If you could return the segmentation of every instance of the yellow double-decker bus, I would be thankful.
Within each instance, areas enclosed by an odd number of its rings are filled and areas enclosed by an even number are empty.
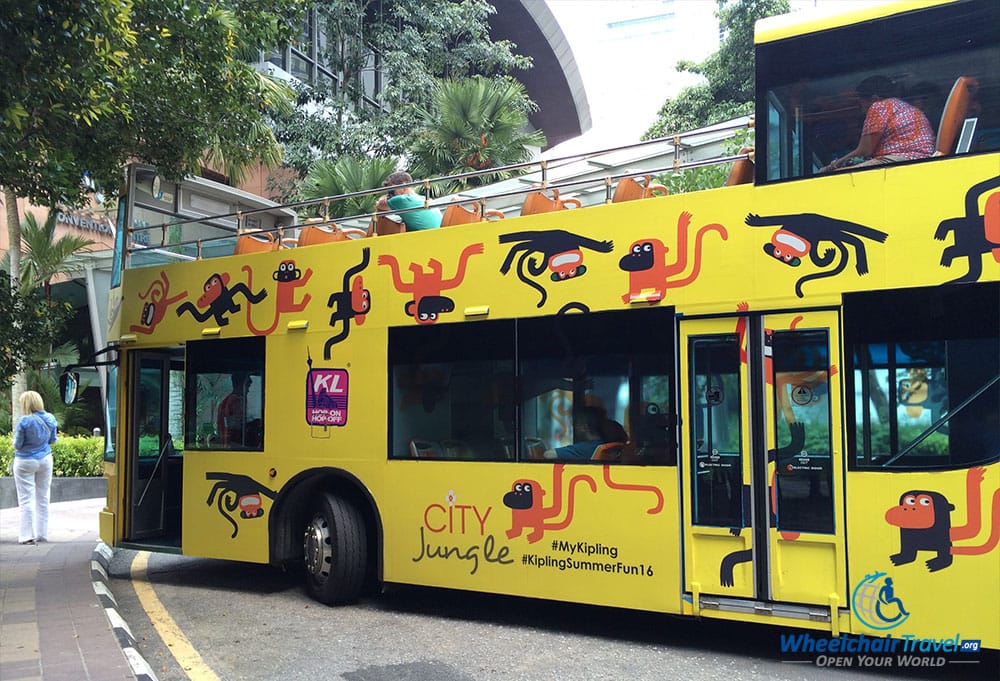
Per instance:
[[[957,648],[1000,647],[1000,74],[1000,4],[993,0],[903,2],[818,18],[808,14],[768,19],[757,26],[756,146],[736,156],[731,185],[671,196],[628,173],[560,186],[541,171],[538,187],[478,193],[469,205],[476,218],[517,202],[521,213],[413,233],[367,235],[366,222],[277,224],[263,213],[238,213],[119,231],[120,283],[112,310],[118,362],[116,418],[100,537],[110,545],[258,563],[301,565],[308,593],[326,604],[348,602],[387,583],[422,585],[796,627],[828,633],[954,641]],[[894,120],[873,131],[869,107],[878,101],[888,116],[928,121],[934,149],[915,154],[866,148],[863,141],[892,135]],[[874,78],[894,88],[871,94],[859,85]]]

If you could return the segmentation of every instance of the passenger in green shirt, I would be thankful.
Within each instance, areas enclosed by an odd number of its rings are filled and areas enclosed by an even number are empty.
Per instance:
[[[383,186],[389,188],[386,196],[381,198],[378,203],[377,210],[381,211],[389,209],[401,211],[413,208],[421,208],[424,204],[424,199],[415,193],[410,186],[398,186],[414,182],[412,176],[404,171],[392,172],[384,182]],[[440,210],[433,209],[415,210],[399,213],[406,227],[406,231],[419,231],[437,228],[441,225],[442,215]]]

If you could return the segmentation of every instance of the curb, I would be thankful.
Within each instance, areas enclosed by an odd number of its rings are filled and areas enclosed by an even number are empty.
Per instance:
[[[117,640],[135,676],[137,681],[158,681],[151,667],[135,647],[136,640],[125,621],[118,612],[117,603],[108,585],[108,568],[114,551],[103,542],[98,542],[93,552],[91,562],[91,578],[94,591],[105,612]]]

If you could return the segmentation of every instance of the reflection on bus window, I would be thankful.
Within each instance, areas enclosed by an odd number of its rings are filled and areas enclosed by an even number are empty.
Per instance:
[[[830,533],[834,532],[834,509],[831,491],[833,480],[829,384],[831,369],[826,331],[793,331],[774,331],[772,341],[774,375],[772,379],[775,394],[774,425],[776,436],[775,458],[776,522],[779,531]]]
[[[390,456],[397,458],[480,460],[513,460],[515,455],[515,427],[513,403],[513,323],[505,321],[398,328],[390,331],[389,354],[391,373],[391,431]]]
[[[190,342],[187,346],[186,384],[185,394],[186,448],[206,450],[262,450],[264,434],[264,337]]]
[[[766,122],[766,139],[762,145],[766,181],[817,175],[835,161],[844,168],[857,164],[872,165],[876,160],[851,156],[859,144],[871,100],[859,85],[879,77],[892,87],[879,97],[883,102],[896,101],[901,112],[929,121],[934,144],[922,153],[890,154],[881,161],[899,162],[939,155],[980,152],[1000,149],[1000,49],[995,40],[995,7],[982,3],[966,5],[966,17],[947,8],[932,10],[920,21],[895,18],[891,31],[877,21],[857,24],[818,35],[761,45],[758,58],[759,80],[762,84],[757,117]],[[927,24],[936,11],[949,18]],[[886,54],[904,55],[899,61],[887,60]]]
[[[995,460],[1000,453],[1000,294],[1000,285],[992,284],[974,291],[932,290],[924,292],[888,292],[852,295],[847,320],[849,334],[854,340],[851,349],[853,371],[846,377],[853,388],[854,431],[852,444],[857,466],[880,468],[944,468]],[[928,327],[919,312],[930,306],[941,311],[940,321]],[[887,329],[886,317],[896,323]]]
[[[676,457],[676,424],[671,367],[672,313],[669,309],[558,316],[514,321],[486,321],[390,329],[391,408],[390,457],[395,458],[485,460],[561,460],[648,464],[673,464]]]
[[[744,517],[742,472],[743,460],[741,411],[740,350],[739,339],[734,333],[692,340],[690,350],[692,370],[690,387],[693,418],[692,442],[695,448],[689,455],[693,480],[692,520],[697,525],[728,527],[744,527],[747,521]]]

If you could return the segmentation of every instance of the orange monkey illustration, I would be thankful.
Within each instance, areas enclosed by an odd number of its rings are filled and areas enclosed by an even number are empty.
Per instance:
[[[711,231],[719,233],[723,241],[728,240],[728,234],[724,226],[714,223],[705,225],[698,230],[695,237],[693,266],[691,272],[683,278],[671,281],[671,277],[682,275],[687,267],[689,255],[688,242],[688,235],[692,214],[688,212],[683,212],[678,216],[676,257],[673,263],[667,263],[667,254],[670,250],[660,239],[643,239],[633,243],[628,254],[622,257],[619,262],[620,269],[629,273],[629,285],[628,292],[622,295],[622,301],[627,303],[637,299],[643,299],[653,302],[660,300],[666,295],[667,289],[683,287],[695,280],[700,274],[703,235]],[[647,289],[652,289],[652,293],[642,294]]]
[[[574,510],[574,494],[577,483],[584,482],[589,486],[592,492],[596,492],[597,488],[596,484],[590,476],[583,474],[572,477],[567,486],[568,492],[565,518],[560,521],[547,522],[561,514],[563,510],[562,495],[562,480],[565,464],[556,464],[553,468],[553,502],[549,507],[544,506],[543,498],[545,491],[537,481],[525,479],[516,480],[512,485],[511,490],[504,495],[503,504],[512,510],[512,520],[511,527],[506,533],[509,540],[521,535],[523,530],[530,529],[527,539],[529,543],[537,542],[543,537],[545,530],[560,530],[566,528],[572,522]]]
[[[434,258],[428,261],[429,272],[425,272],[424,267],[417,263],[411,263],[409,269],[413,276],[412,282],[407,284],[402,279],[398,262],[394,255],[379,255],[378,264],[390,267],[395,288],[399,293],[410,293],[414,298],[404,306],[405,313],[413,317],[418,324],[426,325],[435,323],[441,313],[454,311],[454,302],[451,298],[441,295],[442,291],[457,287],[464,279],[468,260],[472,255],[484,253],[484,243],[468,245],[460,254],[457,271],[454,277],[447,279],[443,277],[443,264]]]
[[[161,271],[159,277],[152,282],[145,292],[138,294],[140,299],[146,301],[143,306],[140,323],[129,327],[131,332],[140,333],[148,335],[154,333],[156,327],[165,317],[168,306],[186,297],[186,290],[173,297],[169,297],[170,284],[165,272]]]
[[[295,293],[297,288],[305,286],[312,274],[311,268],[307,268],[304,274],[297,268],[293,260],[281,261],[277,269],[272,273],[272,277],[276,282],[276,297],[274,317],[272,324],[266,329],[259,329],[254,326],[252,318],[252,306],[247,306],[247,326],[254,335],[268,335],[276,329],[279,322],[280,316],[283,312],[300,312],[304,310],[311,298],[310,293],[305,293],[300,303],[295,302]],[[244,264],[241,269],[247,274],[247,285],[252,289],[252,268]]]

